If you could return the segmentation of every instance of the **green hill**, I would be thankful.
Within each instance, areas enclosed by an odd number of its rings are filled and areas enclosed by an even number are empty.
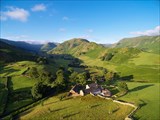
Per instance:
[[[117,48],[130,47],[138,48],[148,52],[159,53],[160,51],[159,47],[160,43],[160,36],[142,36],[138,37],[130,38],[125,38],[121,40],[116,44],[111,47]]]
[[[96,52],[105,49],[102,45],[99,45],[93,42],[89,42],[88,40],[79,38],[75,38],[70,40],[63,42],[65,43],[60,44],[55,48],[48,52],[48,53],[53,54],[71,54],[77,56],[85,54],[89,55],[94,57],[97,56]]]
[[[32,54],[28,52],[23,49],[18,48],[14,46],[8,44],[4,42],[0,41],[0,57],[1,55],[0,59],[0,63],[4,63],[22,60],[28,60],[33,59],[33,55]]]
[[[62,96],[60,95],[56,96],[54,96],[44,101],[43,100],[43,105],[41,104],[40,106],[40,104],[31,109],[28,110],[19,115],[19,119],[25,119],[23,120],[31,119],[29,120],[39,119],[44,118],[42,119],[51,120],[61,120],[59,119],[74,120],[110,120],[114,118],[116,120],[124,120],[127,114],[131,112],[134,109],[131,107],[127,106],[112,102],[112,101],[104,99],[94,96],[89,95],[81,97],[77,97],[73,98],[74,97],[68,98],[64,98],[64,99],[60,101],[59,98]]]
[[[49,42],[45,44],[41,47],[41,51],[47,52],[47,51],[51,50],[57,46],[55,43],[54,43]]]
[[[16,46],[15,47],[23,49],[30,52],[39,52],[41,48],[43,45],[44,44],[31,44],[24,41],[14,41],[0,38],[0,42],[1,41],[8,44],[12,46]]]

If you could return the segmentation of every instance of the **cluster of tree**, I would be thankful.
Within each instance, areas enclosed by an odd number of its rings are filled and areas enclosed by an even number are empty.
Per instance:
[[[119,74],[115,72],[106,72],[108,73],[104,74],[104,77],[108,85],[113,83],[117,80],[119,79]]]
[[[52,86],[47,86],[49,85],[42,83],[44,82],[38,82],[32,87],[31,91],[33,99],[37,100],[42,98],[43,97],[47,96],[52,90],[53,92],[53,88],[50,87]]]
[[[82,68],[86,68],[88,66],[84,65],[80,65],[81,61],[77,58],[73,58],[75,59],[72,59],[68,65],[68,67],[73,67]]]
[[[49,58],[62,59],[69,60],[73,60],[75,58],[71,55],[67,54],[51,54],[50,53]]]
[[[108,52],[110,53],[107,53],[103,56],[101,58],[102,61],[110,61],[114,55],[112,52]]]
[[[58,71],[57,71],[55,76],[54,76],[49,72],[46,71],[48,70],[43,71],[40,75],[38,72],[36,69],[37,68],[32,68],[32,70],[31,74],[35,76],[31,76],[34,78],[37,78],[39,80],[32,88],[32,95],[35,100],[36,98],[36,100],[41,98],[45,96],[50,94],[57,93],[64,90],[68,87],[68,83],[67,79],[69,75],[70,75],[72,70],[70,68],[70,71],[66,70],[62,67],[60,67]]]
[[[127,84],[123,81],[124,82],[119,82],[118,81],[117,86],[120,92],[127,93],[128,92],[128,88]]]
[[[42,64],[48,64],[49,63],[47,58],[45,57],[38,57],[36,61],[37,63]]]
[[[108,72],[106,68],[102,67],[94,66],[88,66],[88,68],[94,68],[100,70],[102,70],[103,74],[106,74]]]
[[[80,73],[74,71],[74,73],[73,71],[69,77],[69,82],[72,84],[78,84],[76,83],[83,85],[85,85],[87,81],[90,77],[90,75],[88,71],[87,71]]]

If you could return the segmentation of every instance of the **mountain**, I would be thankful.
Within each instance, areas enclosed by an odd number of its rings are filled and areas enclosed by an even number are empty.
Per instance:
[[[46,52],[50,50],[51,50],[57,46],[55,43],[49,42],[45,44],[41,47],[41,51]]]
[[[49,51],[48,53],[51,54],[70,54],[78,56],[79,55],[86,54],[94,54],[94,56],[97,56],[94,53],[97,51],[99,51],[105,48],[101,45],[97,44],[93,42],[89,42],[88,40],[79,38],[75,38],[64,42],[60,44],[55,48]]]
[[[139,37],[129,38],[125,38],[121,40],[117,43],[112,46],[114,48],[118,48],[129,47],[138,48],[144,51],[155,53],[159,53],[160,51],[159,47],[160,43],[160,36],[141,36]]]
[[[25,49],[18,48],[14,46],[8,44],[4,42],[0,41],[0,63],[4,63],[13,62],[21,60],[30,60],[34,58],[34,56],[30,53],[24,50]]]
[[[32,44],[22,41],[13,41],[5,39],[0,38],[0,42],[1,41],[8,44],[16,47],[26,49],[24,50],[35,52],[39,52],[41,48],[43,45],[44,44]]]
[[[111,46],[114,44],[99,44],[101,45],[107,48],[113,47]]]

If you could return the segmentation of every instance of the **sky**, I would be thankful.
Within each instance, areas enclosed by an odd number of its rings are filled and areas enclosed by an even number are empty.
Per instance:
[[[75,1],[71,0],[18,0],[0,0],[0,31],[0,38],[4,38],[17,41],[27,41],[32,43],[36,43],[55,42],[61,43],[66,40],[74,38],[84,38],[94,42],[101,43],[114,43],[119,41],[120,39],[128,37],[133,37],[146,35],[150,36],[155,35],[159,35],[160,29],[160,4],[159,0],[112,0],[79,0]]]

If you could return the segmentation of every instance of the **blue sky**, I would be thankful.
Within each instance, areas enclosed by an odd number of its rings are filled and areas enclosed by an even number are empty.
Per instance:
[[[91,41],[99,43],[114,43],[125,37],[131,37],[145,35],[155,35],[159,34],[160,27],[159,18],[159,0],[142,0],[144,1],[136,0],[129,1],[125,0],[121,1],[112,0],[114,1],[104,0],[97,0],[90,1],[92,0],[84,1],[86,0],[78,1],[69,0],[64,1],[60,0],[50,1],[42,0],[38,1],[26,0],[1,0],[1,10],[0,14],[1,32],[0,37],[9,39],[14,40],[28,41],[33,42],[38,42],[40,43],[49,41],[54,42],[62,42],[69,39],[74,38],[85,38]]]

